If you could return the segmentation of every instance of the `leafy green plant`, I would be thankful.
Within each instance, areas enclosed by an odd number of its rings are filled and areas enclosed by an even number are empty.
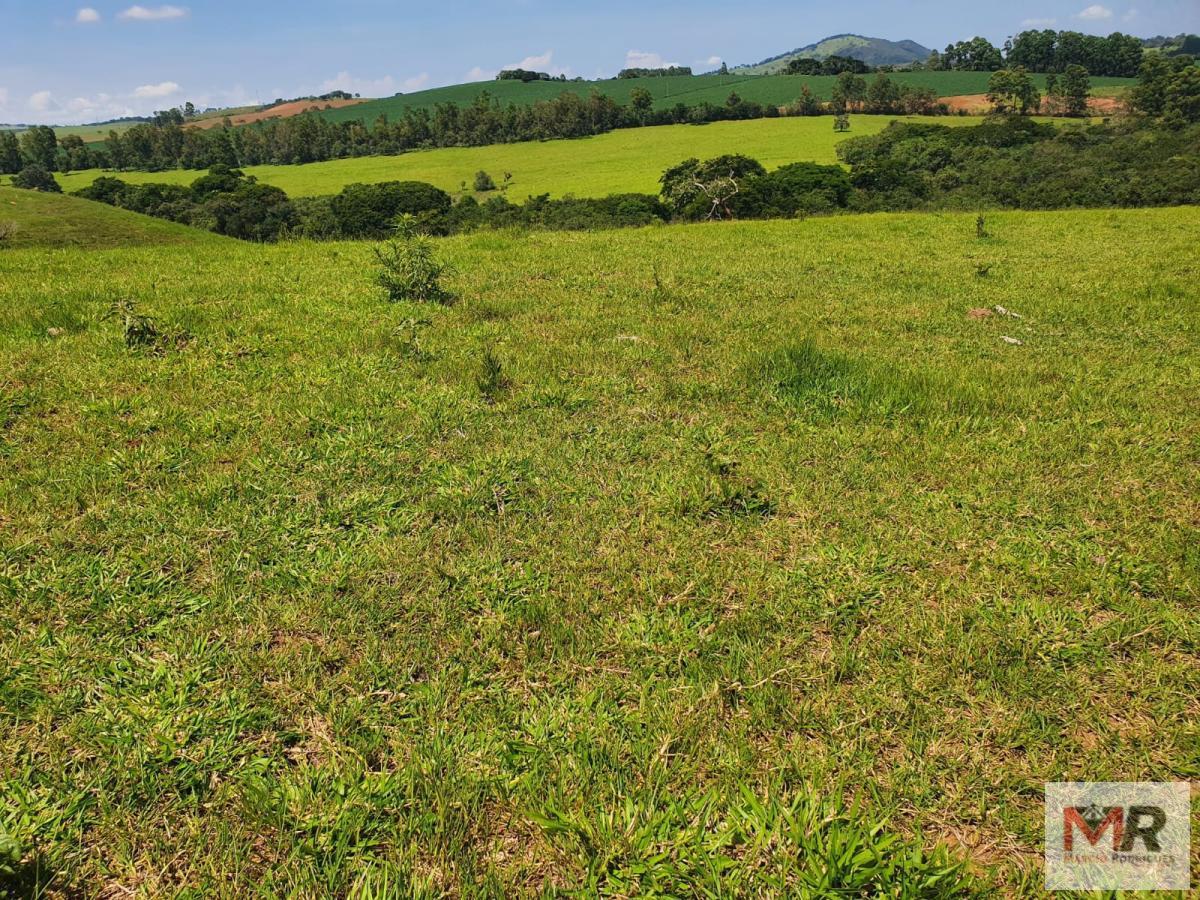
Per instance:
[[[430,302],[448,305],[454,300],[453,295],[441,285],[441,279],[450,268],[438,261],[430,238],[418,231],[414,219],[407,215],[397,220],[395,237],[373,250],[380,267],[375,280],[388,293],[388,299],[393,302],[404,301]]]
[[[474,190],[481,193],[494,191],[498,188],[491,175],[483,170],[479,170],[474,177]]]
[[[415,362],[427,362],[433,358],[433,354],[426,351],[422,345],[422,331],[432,324],[431,320],[423,318],[410,318],[405,319],[393,329],[392,333],[395,340],[401,356]]]
[[[492,348],[488,347],[484,349],[478,373],[476,377],[476,385],[481,395],[490,403],[494,403],[511,385],[510,380],[505,373],[502,361]]]

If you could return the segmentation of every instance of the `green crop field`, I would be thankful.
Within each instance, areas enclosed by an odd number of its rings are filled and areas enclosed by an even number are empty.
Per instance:
[[[538,194],[596,196],[625,192],[657,193],[660,173],[689,157],[711,158],[734,150],[758,159],[770,169],[796,160],[836,164],[836,144],[851,136],[879,133],[897,116],[851,116],[852,130],[846,134],[834,133],[830,117],[770,119],[620,130],[583,139],[438,149],[393,156],[364,157],[294,166],[250,166],[244,170],[261,181],[281,188],[292,197],[335,194],[348,184],[401,180],[425,181],[456,193],[481,169],[489,171],[499,184],[505,171],[514,174],[508,193],[516,203]],[[190,184],[202,172],[175,170],[155,173],[109,173],[132,183],[159,182]],[[80,190],[104,173],[95,170],[56,176],[66,191]],[[902,117],[902,121],[925,121],[949,125],[979,124],[979,117]]]
[[[1062,779],[1153,781],[1200,778],[1200,294],[1195,276],[1200,210],[989,213],[980,239],[974,214],[887,214],[585,233],[479,233],[435,242],[458,302],[448,307],[384,302],[370,244],[247,244],[215,239],[120,248],[0,247],[0,876],[18,895],[373,896],[539,895],[575,889],[588,896],[897,896],[964,896],[949,859],[966,859],[982,893],[1041,895],[1042,783]],[[87,221],[98,208],[74,198],[36,198],[65,222]],[[150,226],[116,209],[112,225],[138,235]]]
[[[615,79],[587,82],[534,82],[498,81],[464,84],[371,101],[357,106],[319,112],[321,116],[334,121],[361,121],[370,125],[383,113],[395,119],[407,108],[431,108],[442,102],[469,104],[485,91],[501,103],[530,103],[553,98],[567,90],[584,96],[595,90],[627,105],[632,90],[639,87],[649,90],[654,97],[656,108],[668,108],[680,103],[692,106],[705,102],[722,105],[734,91],[745,100],[777,105],[783,105],[795,101],[805,83],[818,98],[828,100],[837,79],[832,76],[752,76],[732,74],[728,75],[678,76],[635,79]],[[888,76],[899,84],[933,88],[942,97],[986,92],[991,72],[898,72]],[[1095,88],[1133,85],[1134,79],[1096,77],[1091,80]],[[1045,86],[1044,76],[1034,76],[1040,88]]]

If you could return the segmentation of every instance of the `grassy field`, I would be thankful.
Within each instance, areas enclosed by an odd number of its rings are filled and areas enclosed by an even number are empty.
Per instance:
[[[338,193],[347,183],[398,180],[424,180],[454,193],[466,182],[469,188],[477,171],[488,170],[499,184],[505,171],[514,174],[508,195],[515,203],[535,194],[594,196],[625,192],[658,193],[661,172],[689,157],[711,158],[735,150],[758,159],[770,169],[796,160],[836,164],[836,144],[852,136],[879,133],[895,116],[851,116],[852,130],[846,134],[834,133],[830,117],[771,119],[621,130],[584,139],[427,150],[392,156],[365,157],[294,166],[254,166],[244,169],[262,182],[280,187],[291,196],[311,196]],[[157,173],[121,173],[117,176],[132,183],[157,182],[191,184],[202,172],[176,170]],[[80,190],[105,172],[95,170],[56,176],[66,191]],[[907,117],[904,121],[927,121],[951,125],[979,124],[980,117]]]
[[[7,247],[83,248],[88,249],[124,247],[141,245],[213,243],[228,244],[226,240],[215,235],[163,220],[129,213],[103,204],[83,202],[73,198],[5,187],[0,187],[0,224],[15,224],[16,232],[6,243]]]
[[[0,249],[0,797],[0,873],[19,894],[39,885],[106,895],[528,895],[575,887],[590,895],[827,895],[833,886],[870,894],[932,865],[910,855],[916,843],[964,857],[993,890],[1039,894],[1043,781],[1200,779],[1200,422],[1200,308],[1195,266],[1200,210],[988,214],[984,240],[970,215],[882,215],[577,234],[481,233],[440,242],[459,302],[448,308],[384,303],[367,244],[197,244],[90,251]],[[920,895],[963,895],[950,878]],[[1023,317],[967,315],[1002,305]]]
[[[435,89],[372,101],[355,107],[320,112],[321,116],[336,121],[362,121],[371,125],[382,113],[394,118],[408,108],[431,108],[444,101],[464,105],[472,102],[485,90],[501,103],[529,103],[552,98],[566,90],[585,96],[595,90],[612,97],[623,105],[628,103],[631,90],[640,87],[652,92],[657,108],[668,108],[680,103],[691,106],[706,102],[722,105],[734,90],[744,99],[769,104],[782,105],[795,101],[806,83],[818,98],[828,100],[837,78],[830,76],[753,76],[733,74],[611,80],[588,82],[480,82]],[[991,72],[901,72],[889,75],[896,83],[933,88],[941,96],[985,93]],[[1092,78],[1093,86],[1098,88],[1134,84],[1134,79]],[[1035,77],[1044,89],[1044,75]]]

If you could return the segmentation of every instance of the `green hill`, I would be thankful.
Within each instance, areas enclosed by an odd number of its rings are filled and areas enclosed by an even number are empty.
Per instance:
[[[834,55],[858,59],[871,66],[888,65],[900,66],[916,62],[924,62],[933,51],[912,40],[895,42],[879,38],[873,38],[852,34],[842,34],[827,38],[819,42],[765,60],[753,66],[738,67],[735,72],[750,74],[773,74],[781,72],[792,59],[801,58],[824,59]]]
[[[531,104],[541,100],[550,100],[567,91],[584,96],[595,90],[625,105],[635,87],[645,88],[652,94],[657,108],[668,108],[680,103],[693,106],[703,103],[724,104],[732,91],[749,101],[782,106],[795,100],[806,83],[818,98],[828,100],[837,78],[826,76],[757,75],[744,71],[726,75],[681,76],[592,81],[523,83],[518,81],[479,82],[440,88],[371,101],[357,106],[320,111],[316,114],[332,121],[361,121],[369,126],[384,113],[393,120],[409,108],[432,109],[441,103],[471,104],[484,92],[501,103]],[[896,83],[932,88],[941,96],[984,93],[991,73],[958,71],[897,72],[891,76]],[[1132,85],[1133,79],[1092,78],[1093,86],[1099,88]]]
[[[16,233],[5,242],[6,247],[44,247],[98,249],[119,247],[222,242],[228,240],[207,232],[79,198],[0,186],[0,224],[15,223]]]

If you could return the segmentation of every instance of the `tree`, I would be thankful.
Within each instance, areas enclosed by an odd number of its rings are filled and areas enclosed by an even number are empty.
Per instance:
[[[1168,81],[1165,90],[1164,121],[1174,127],[1187,123],[1200,122],[1200,68],[1193,66],[1179,69]]]
[[[1004,64],[1001,52],[983,37],[976,37],[969,41],[961,41],[947,47],[941,59],[941,66],[946,69],[973,71],[998,71]]]
[[[833,97],[835,108],[840,107],[846,109],[861,107],[866,98],[867,90],[867,84],[865,79],[851,72],[843,72],[839,77],[833,91]]]
[[[893,81],[885,74],[880,73],[873,80],[867,90],[865,103],[866,111],[874,113],[895,113],[900,111],[901,105],[901,91]]]
[[[1132,91],[1130,105],[1136,111],[1149,116],[1159,117],[1171,112],[1173,120],[1194,121],[1188,117],[1191,103],[1191,94],[1197,70],[1194,60],[1189,56],[1170,58],[1154,53],[1146,56],[1139,72],[1139,83]]]
[[[647,120],[652,112],[654,99],[651,93],[648,89],[639,86],[633,89],[630,94],[630,106],[634,113],[635,117],[639,122],[643,122]]]
[[[0,174],[12,175],[19,173],[23,166],[19,140],[12,131],[0,131]]]
[[[989,80],[987,99],[993,106],[993,112],[1000,115],[1027,114],[1038,111],[1040,104],[1040,93],[1024,67],[1019,66],[1012,69],[1002,69],[995,72]]]
[[[838,133],[846,132],[850,130],[850,122],[849,117],[844,111],[836,114],[834,120],[834,131]]]
[[[1089,74],[1086,68],[1079,65],[1069,65],[1066,70],[1063,81],[1063,91],[1064,113],[1069,116],[1083,116],[1087,114],[1091,87]]]
[[[39,166],[48,171],[52,171],[55,167],[58,147],[57,138],[53,129],[47,126],[34,126],[22,135],[20,140],[23,157],[27,163]]]
[[[197,113],[197,109],[192,101],[187,101],[184,106],[183,111],[183,115],[185,119],[191,119],[196,117]]]
[[[817,116],[822,112],[822,104],[806,83],[801,88],[800,96],[788,107],[787,114],[794,116]]]
[[[693,158],[666,171],[660,180],[662,200],[677,217],[691,220],[733,218],[733,212],[730,205],[745,179],[766,174],[759,161],[740,155],[726,155],[703,162]]]
[[[491,175],[483,170],[479,170],[474,177],[474,191],[482,193],[496,191],[496,186],[495,182]]]

